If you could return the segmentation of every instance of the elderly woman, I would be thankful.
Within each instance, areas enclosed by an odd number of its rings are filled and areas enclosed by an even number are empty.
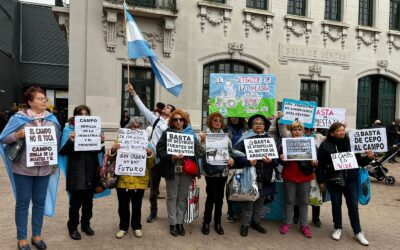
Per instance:
[[[237,167],[241,168],[248,167],[255,167],[257,176],[256,179],[260,194],[259,198],[255,201],[242,202],[242,210],[240,235],[244,237],[248,236],[248,229],[250,226],[260,233],[265,234],[267,232],[265,228],[261,226],[261,219],[264,215],[265,211],[264,202],[266,196],[272,195],[275,191],[275,184],[273,180],[274,171],[278,164],[278,159],[271,159],[266,156],[261,160],[248,160],[245,154],[245,146],[244,141],[245,139],[260,138],[267,138],[269,137],[267,133],[270,127],[270,121],[262,115],[256,114],[249,118],[248,123],[248,127],[252,129],[244,133],[237,143],[233,148],[243,153],[239,157],[235,156],[234,158]]]
[[[195,133],[189,125],[189,119],[183,110],[177,109],[171,115],[169,122],[169,128],[163,132],[156,149],[157,155],[160,159],[162,168],[162,177],[166,179],[167,197],[166,201],[171,235],[175,237],[179,235],[184,236],[185,232],[183,225],[184,217],[186,213],[189,189],[193,176],[187,174],[182,171],[183,162],[185,158],[182,154],[174,155],[167,153],[167,133],[170,132],[188,134],[192,134],[195,139],[194,145],[195,147],[195,154],[197,158],[201,157],[199,144],[197,141]],[[189,157],[194,161],[194,157]]]
[[[30,202],[32,201],[32,234],[31,243],[39,249],[46,249],[47,247],[41,236],[41,232],[45,210],[46,195],[48,190],[50,176],[58,165],[50,165],[27,167],[26,149],[25,144],[20,152],[20,157],[11,162],[3,153],[2,144],[10,144],[15,143],[20,140],[25,140],[25,127],[34,127],[51,126],[56,128],[57,144],[59,140],[60,127],[54,115],[46,111],[48,100],[43,89],[36,87],[29,87],[25,93],[25,98],[29,109],[20,111],[11,118],[3,132],[0,136],[0,152],[7,167],[8,174],[10,175],[10,180],[14,183],[16,200],[15,213],[15,220],[17,228],[18,249],[30,249],[27,240],[27,232],[28,210]]]
[[[347,152],[351,152],[350,141],[346,133],[344,124],[338,122],[332,124],[328,130],[327,134],[327,138],[321,145],[318,151],[319,168],[317,170],[317,180],[322,189],[325,182],[330,194],[332,206],[332,211],[334,226],[334,230],[331,236],[334,240],[340,240],[342,229],[342,211],[341,207],[342,203],[342,196],[345,196],[349,216],[355,239],[362,245],[369,245],[369,243],[365,237],[361,229],[358,208],[359,169],[337,170],[334,169],[331,155],[335,153]],[[356,154],[357,161],[359,166],[365,166],[369,164],[374,157],[374,153],[370,151],[366,151],[366,156],[362,157],[358,154]],[[342,179],[340,186],[337,181],[338,179]]]
[[[214,228],[217,234],[223,235],[224,231],[221,225],[222,207],[223,205],[224,191],[228,173],[228,167],[233,166],[234,162],[232,158],[228,158],[227,165],[221,166],[216,166],[211,164],[207,164],[204,160],[204,172],[206,183],[206,188],[207,198],[206,198],[204,215],[202,231],[204,235],[208,235],[210,231],[209,227],[212,217],[212,210],[215,205],[214,216]],[[224,119],[221,114],[216,112],[209,115],[206,123],[208,127],[206,133],[202,133],[201,138],[201,142],[205,147],[206,138],[207,134],[216,133],[224,133],[225,124],[224,123]],[[232,148],[230,141],[229,142],[229,148]]]
[[[146,150],[147,154],[147,158],[145,174],[144,176],[128,176],[122,175],[118,177],[116,188],[118,199],[118,212],[120,220],[119,227],[119,231],[115,234],[116,238],[120,239],[124,237],[128,230],[130,224],[134,232],[134,235],[139,238],[143,236],[141,221],[141,213],[142,201],[145,190],[147,189],[150,177],[150,169],[152,169],[154,165],[154,149],[148,148]],[[144,129],[144,123],[142,118],[138,117],[133,117],[125,127],[134,130]],[[108,159],[113,162],[116,158],[117,151],[122,146],[116,142],[112,147]],[[130,215],[130,202],[132,205],[132,212]]]
[[[89,224],[93,214],[93,200],[96,188],[100,183],[100,178],[98,172],[100,167],[99,154],[104,151],[103,149],[95,151],[76,151],[74,148],[75,134],[74,130],[75,116],[90,116],[91,114],[90,108],[85,105],[78,105],[73,112],[74,117],[69,120],[69,124],[64,128],[63,137],[60,153],[60,155],[67,156],[66,171],[66,189],[70,195],[69,218],[67,225],[71,239],[76,240],[81,240],[81,235],[77,230],[79,223],[79,210],[82,209],[81,224],[81,229],[87,236],[93,236],[95,232]],[[102,142],[104,139],[102,136]]]

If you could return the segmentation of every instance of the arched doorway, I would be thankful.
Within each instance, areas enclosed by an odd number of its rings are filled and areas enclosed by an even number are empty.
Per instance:
[[[203,76],[202,107],[202,128],[205,128],[206,121],[208,114],[208,104],[209,94],[210,74],[213,73],[247,74],[258,74],[262,73],[262,69],[249,64],[234,60],[221,60],[206,64],[203,68]]]
[[[359,79],[358,82],[357,111],[357,118],[356,125],[358,129],[369,127],[373,121],[377,119],[381,120],[384,125],[388,125],[395,119],[396,103],[396,82],[382,75],[370,75]]]

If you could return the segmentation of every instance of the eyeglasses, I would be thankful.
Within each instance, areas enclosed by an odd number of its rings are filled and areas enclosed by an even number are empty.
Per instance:
[[[37,97],[39,98],[35,98],[35,100],[48,102],[49,99],[46,97]]]
[[[211,121],[218,123],[221,123],[223,121],[220,119],[215,119]]]
[[[184,122],[184,119],[182,118],[173,118],[172,121],[175,122]]]

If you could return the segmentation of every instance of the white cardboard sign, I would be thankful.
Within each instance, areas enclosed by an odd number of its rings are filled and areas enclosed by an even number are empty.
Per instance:
[[[315,160],[317,159],[316,152],[315,141],[313,137],[300,137],[298,138],[282,138],[282,144],[284,159],[286,161],[306,161]]]
[[[56,134],[55,127],[51,126],[45,126],[43,127],[25,127],[26,154],[27,163],[27,167],[45,166],[54,165],[58,165],[58,154],[57,139]]]
[[[101,118],[97,116],[75,116],[75,134],[74,147],[75,151],[97,151],[101,149]]]
[[[314,127],[317,128],[322,128],[329,129],[330,126],[335,122],[341,122],[341,123],[345,122],[345,119],[346,109],[342,108],[333,108],[321,107],[317,107],[315,116],[315,120]]]
[[[340,153],[337,153],[331,154],[331,156],[334,167],[335,170],[339,170],[352,169],[359,168],[357,160],[354,153],[352,152],[344,152]]]
[[[255,138],[251,139],[245,139],[244,141],[247,159],[250,160],[260,160],[266,156],[271,159],[275,159],[280,157],[279,156],[276,147],[275,140],[272,138]]]
[[[376,128],[373,129],[354,130],[350,132],[350,137],[351,151],[357,153],[363,153],[370,150],[374,152],[388,152],[387,145],[387,141],[386,128]]]
[[[194,139],[193,135],[171,132],[167,132],[167,154],[173,155],[177,155],[182,154],[185,156],[194,156]]]

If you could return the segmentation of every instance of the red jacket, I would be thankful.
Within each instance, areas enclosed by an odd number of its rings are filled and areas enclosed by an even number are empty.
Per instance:
[[[311,175],[306,175],[301,172],[299,168],[298,163],[297,161],[285,161],[283,163],[282,178],[286,181],[288,181],[298,183],[302,183],[311,181],[313,178],[313,173],[309,174]]]

